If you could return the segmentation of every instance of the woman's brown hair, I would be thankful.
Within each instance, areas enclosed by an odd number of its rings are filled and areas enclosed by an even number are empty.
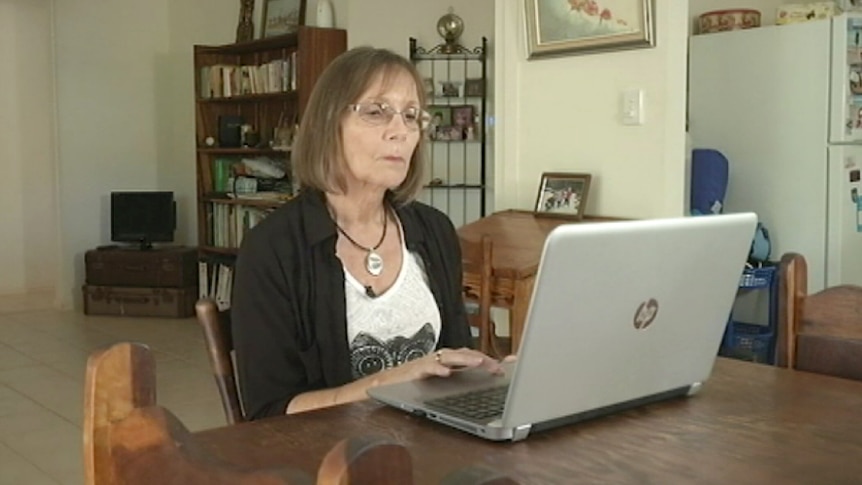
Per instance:
[[[346,166],[343,154],[343,141],[340,125],[348,106],[356,101],[381,75],[384,86],[404,71],[413,78],[421,108],[425,108],[426,102],[421,75],[409,60],[389,50],[369,47],[356,47],[340,55],[326,68],[315,84],[304,112],[295,141],[292,156],[294,173],[302,187],[307,187],[326,192],[346,192]],[[425,148],[421,138],[411,158],[409,169],[404,181],[392,191],[392,200],[400,205],[415,199],[422,187],[422,178],[426,162]]]

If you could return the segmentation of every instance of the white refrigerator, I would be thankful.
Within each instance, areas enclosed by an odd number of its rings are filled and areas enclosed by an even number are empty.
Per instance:
[[[690,39],[689,80],[689,128],[694,148],[714,148],[728,156],[729,180],[724,212],[755,211],[770,233],[773,260],[789,250],[806,256],[809,293],[837,284],[862,284],[862,181],[862,16],[843,14],[832,19],[695,36]]]

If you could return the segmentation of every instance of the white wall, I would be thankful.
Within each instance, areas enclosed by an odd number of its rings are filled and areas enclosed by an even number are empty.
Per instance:
[[[54,94],[51,34],[51,0],[3,0],[0,4],[0,90],[0,169],[3,175],[3,188],[0,192],[0,264],[4,274],[0,281],[0,294],[15,294],[54,288],[58,265],[57,214],[55,191],[54,138],[53,134]]]
[[[83,256],[85,251],[110,241],[109,208],[109,192],[113,190],[157,188],[157,125],[156,66],[158,56],[168,51],[167,0],[151,0],[147,2],[105,2],[94,0],[72,0],[55,2],[55,37],[57,78],[59,190],[62,252],[61,278],[58,296],[61,306],[80,305],[80,285],[83,281]]]
[[[439,18],[447,13],[450,6],[454,8],[454,13],[461,17],[465,27],[459,43],[465,46],[473,46],[480,45],[482,36],[492,37],[494,32],[493,0],[426,0],[422,2],[390,0],[363,0],[359,2],[353,2],[349,7],[348,26],[349,30],[348,41],[349,47],[364,45],[389,48],[406,56],[409,52],[408,38],[415,37],[420,45],[430,47],[442,43],[443,39],[437,34],[436,25]],[[381,12],[385,12],[385,17],[381,20]],[[399,18],[403,21],[392,21]]]
[[[79,305],[85,250],[109,242],[108,195],[111,189],[152,188],[175,190],[180,203],[178,241],[194,244],[194,113],[191,48],[194,43],[224,43],[233,41],[239,4],[234,0],[167,0],[107,2],[95,0],[69,0],[56,3],[54,24],[57,74],[58,188],[62,242],[58,298],[62,306]],[[505,116],[498,120],[497,161],[495,204],[499,207],[532,207],[540,172],[547,170],[588,170],[596,176],[588,212],[635,217],[678,214],[682,211],[684,187],[683,139],[687,5],[667,0],[657,0],[658,48],[527,62],[525,58],[521,2],[500,2],[464,0],[454,8],[467,24],[461,43],[472,46],[483,35],[504,40],[493,46],[496,80],[495,91],[509,93],[494,106],[505,110]],[[434,25],[451,4],[437,0],[417,3],[388,0],[365,0],[360,4],[336,0],[336,26],[349,29],[349,45],[371,44],[406,53],[410,35],[431,46],[439,42]],[[627,87],[645,88],[647,123],[641,127],[623,127],[617,120],[620,92]],[[387,12],[387,18],[412,19],[406,22],[388,22],[381,28],[380,10]],[[315,2],[309,4],[308,23],[313,25]]]
[[[114,190],[149,189],[175,190],[178,201],[177,243],[194,243],[194,109],[191,52],[193,43],[226,43],[234,40],[239,4],[236,0],[162,0],[107,2],[96,0],[68,0],[56,3],[54,28],[56,49],[58,149],[61,244],[61,262],[57,296],[60,307],[81,307],[80,286],[83,282],[83,256],[86,250],[109,242],[109,191]]]
[[[83,256],[86,250],[109,242],[109,191],[129,189],[174,190],[178,205],[177,243],[196,245],[194,98],[193,44],[226,44],[234,41],[239,9],[238,0],[162,0],[105,2],[97,0],[68,0],[57,3],[55,26],[58,121],[58,189],[62,230],[60,272],[57,295],[60,307],[80,307],[80,286],[83,282]],[[334,2],[338,27],[346,21],[346,0]],[[307,18],[312,25],[315,19],[316,0],[309,2]],[[255,23],[259,25],[261,12],[259,8],[255,13]]]
[[[197,226],[195,152],[195,116],[193,50],[195,44],[216,45],[234,42],[239,10],[239,2],[235,0],[171,0],[169,10],[168,29],[170,33],[169,51],[158,56],[155,67],[157,98],[165,101],[158,104],[158,134],[159,162],[157,174],[157,185],[164,190],[175,191],[178,215],[176,239],[190,245],[197,245]],[[260,10],[255,15],[255,24],[259,23]]]
[[[593,174],[593,182],[586,210],[588,214],[641,218],[682,215],[685,207],[685,93],[688,10],[686,3],[675,0],[656,0],[657,46],[653,48],[526,61],[523,2],[496,2],[496,92],[506,94],[498,99],[496,134],[496,207],[533,208],[541,174],[545,171],[589,172]],[[622,91],[639,87],[645,91],[645,124],[641,126],[623,126],[619,116]]]

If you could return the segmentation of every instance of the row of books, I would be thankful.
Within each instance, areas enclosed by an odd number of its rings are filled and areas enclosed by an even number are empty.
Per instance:
[[[233,272],[233,267],[225,264],[202,261],[198,261],[199,281],[199,298],[210,298],[215,301],[219,310],[222,311],[230,309]]]
[[[245,234],[267,216],[271,209],[213,202],[211,214],[212,222],[212,245],[216,247],[229,248],[235,248],[239,247]]]
[[[242,65],[218,64],[202,67],[200,74],[200,87],[201,99],[222,98],[240,95],[246,95],[285,92],[296,90],[297,85],[296,74],[296,52],[283,59],[278,59],[259,65]]]

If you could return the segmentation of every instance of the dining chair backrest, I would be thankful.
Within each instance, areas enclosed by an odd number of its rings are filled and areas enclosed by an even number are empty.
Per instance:
[[[246,421],[242,407],[232,354],[234,348],[232,339],[230,315],[228,311],[219,311],[216,303],[212,299],[204,298],[196,302],[195,309],[197,320],[202,329],[208,357],[228,425]]]
[[[812,295],[807,292],[807,263],[803,255],[795,253],[785,253],[779,262],[779,312],[778,339],[776,352],[778,365],[796,369],[862,381],[862,287],[850,285],[831,286]]]
[[[478,331],[478,349],[484,353],[497,358],[502,358],[507,353],[503,350],[496,333],[496,326],[491,318],[493,269],[492,271],[493,245],[490,235],[485,234],[478,241],[467,239],[463,237],[459,238],[462,260],[462,271],[466,274],[479,275],[478,285],[465,285],[464,292],[465,303],[477,305],[468,312],[468,323]]]
[[[241,468],[214,455],[196,442],[195,437],[179,419],[168,410],[156,404],[156,383],[155,360],[149,348],[139,343],[122,342],[92,353],[86,363],[83,442],[85,485],[141,485],[157,483],[163,485],[338,485],[409,485],[414,483],[411,456],[405,447],[389,438],[377,436],[355,436],[343,439],[328,451],[317,469],[316,479],[304,471],[291,467]],[[487,467],[467,467],[448,474],[441,483],[447,485],[514,485],[518,483]]]

